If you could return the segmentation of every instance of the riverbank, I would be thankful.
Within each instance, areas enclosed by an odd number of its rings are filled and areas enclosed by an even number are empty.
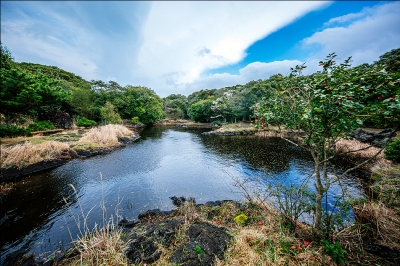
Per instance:
[[[335,237],[345,249],[333,248],[333,244],[321,242],[314,234],[311,227],[304,223],[296,222],[295,228],[291,228],[280,213],[263,203],[253,201],[241,203],[232,201],[219,201],[196,204],[194,198],[172,197],[174,204],[179,207],[171,211],[150,210],[140,215],[137,221],[129,221],[122,219],[118,224],[108,221],[105,227],[92,231],[87,229],[85,234],[62,257],[36,262],[34,257],[25,254],[11,255],[6,260],[4,266],[28,263],[23,265],[119,265],[216,265],[220,266],[237,265],[338,265],[344,263],[348,265],[397,265],[396,258],[400,255],[398,251],[379,245],[376,238],[361,230],[365,224],[355,224],[348,227]],[[386,208],[381,206],[374,206],[369,209],[364,205],[359,205],[355,208],[361,211],[357,214],[364,212],[363,219],[378,212],[384,223],[377,225],[383,235],[388,233],[387,226],[392,225],[385,220],[390,218]],[[334,250],[326,249],[330,244]],[[358,232],[358,239],[353,237]]]
[[[75,158],[84,158],[109,153],[116,149],[134,141],[139,138],[138,133],[120,125],[109,125],[88,129],[68,130],[48,136],[42,136],[22,137],[6,139],[1,139],[1,159],[0,182],[15,181],[25,176],[58,167]]]

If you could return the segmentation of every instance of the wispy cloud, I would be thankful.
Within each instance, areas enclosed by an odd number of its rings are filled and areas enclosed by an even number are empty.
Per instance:
[[[201,77],[205,71],[236,63],[242,60],[246,55],[245,51],[250,45],[307,13],[320,7],[327,6],[327,2],[223,2],[160,2],[154,3],[144,28],[144,41],[138,57],[138,77],[152,77],[154,86],[159,87],[163,86],[168,93],[172,93],[174,89],[180,89],[191,88],[190,84]]]
[[[394,2],[386,4],[378,5],[372,9],[365,9],[359,13],[344,16],[331,19],[330,22],[339,22],[352,21],[346,26],[333,26],[316,33],[305,39],[303,43],[305,47],[313,45],[317,45],[319,49],[317,53],[311,58],[323,58],[330,53],[335,52],[341,59],[345,59],[352,55],[353,65],[358,65],[364,63],[371,63],[379,58],[383,53],[400,46],[400,15],[400,2]]]

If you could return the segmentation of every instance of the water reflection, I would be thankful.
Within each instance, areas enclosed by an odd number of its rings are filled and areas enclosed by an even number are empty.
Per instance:
[[[82,227],[82,212],[86,215],[89,228],[112,219],[117,220],[116,215],[132,219],[145,210],[158,208],[164,210],[173,208],[169,197],[175,195],[179,196],[194,197],[201,203],[212,200],[228,199],[239,200],[243,197],[233,185],[232,176],[241,179],[251,178],[260,184],[270,182],[282,182],[299,183],[308,175],[313,166],[311,157],[305,152],[279,139],[273,139],[253,137],[227,137],[205,136],[200,134],[203,130],[186,130],[178,128],[158,127],[144,128],[140,133],[141,137],[137,142],[110,154],[82,160],[76,160],[44,174],[37,175],[18,183],[15,191],[1,200],[1,217],[6,217],[1,224],[1,251],[2,259],[9,253],[23,246],[27,246],[29,250],[42,257],[48,256],[57,249],[65,249],[80,233],[77,227],[77,217]],[[100,204],[103,200],[106,208],[106,221],[102,220],[103,214]]]

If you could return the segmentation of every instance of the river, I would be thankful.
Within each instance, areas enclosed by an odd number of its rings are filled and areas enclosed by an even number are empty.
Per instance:
[[[143,129],[140,133],[141,138],[125,147],[108,154],[81,160],[77,159],[53,170],[26,178],[18,182],[11,193],[0,198],[1,264],[5,257],[12,252],[21,249],[34,253],[39,260],[61,254],[83,231],[83,220],[91,229],[96,224],[100,226],[105,222],[112,221],[115,225],[123,216],[129,220],[136,219],[139,214],[149,209],[170,210],[174,208],[169,197],[174,196],[194,197],[198,203],[225,199],[236,200],[244,200],[244,195],[233,185],[235,180],[253,180],[261,188],[267,183],[300,184],[313,169],[312,159],[308,153],[278,138],[262,138],[254,136],[243,136],[225,137],[200,135],[204,130],[183,129],[175,127],[156,126]],[[362,193],[357,181],[345,181],[351,193],[358,196]],[[339,188],[333,185],[329,199],[333,200]]]

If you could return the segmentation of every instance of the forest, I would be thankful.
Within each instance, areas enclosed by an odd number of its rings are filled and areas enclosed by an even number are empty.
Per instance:
[[[261,80],[251,81],[245,84],[221,88],[207,89],[194,92],[187,96],[179,94],[173,94],[161,99],[152,89],[146,87],[131,85],[122,86],[114,81],[86,80],[79,76],[56,67],[24,62],[20,63],[15,62],[7,47],[1,45],[1,88],[0,95],[1,137],[23,135],[28,133],[27,128],[36,129],[53,128],[50,122],[40,121],[41,113],[50,110],[60,110],[69,114],[76,125],[85,126],[90,126],[98,124],[120,123],[124,120],[134,123],[152,124],[163,119],[173,120],[182,119],[189,119],[199,122],[208,122],[219,124],[230,122],[255,120],[254,108],[257,102],[266,101],[284,86],[291,77],[277,74]],[[375,106],[370,111],[392,108],[389,116],[382,113],[378,116],[370,116],[360,117],[364,125],[374,127],[386,127],[398,123],[398,117],[400,89],[398,85],[400,66],[400,48],[384,53],[375,63],[350,67],[350,58],[346,71],[351,71],[351,79],[342,78],[340,82],[347,83],[358,79],[357,84],[363,86],[363,91],[370,95],[364,99],[364,106]],[[349,92],[349,95],[343,95],[344,104],[350,102],[354,92]],[[385,81],[381,82],[377,74],[383,71],[388,74]],[[365,81],[361,74],[369,72],[370,79]],[[317,72],[307,77],[316,77],[321,73]]]

